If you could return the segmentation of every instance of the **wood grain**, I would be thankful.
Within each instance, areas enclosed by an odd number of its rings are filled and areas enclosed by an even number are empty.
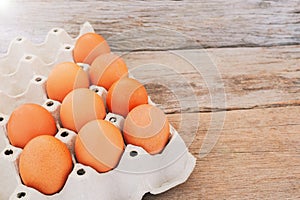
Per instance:
[[[190,112],[203,112],[245,109],[275,107],[279,107],[291,105],[300,105],[300,68],[299,64],[300,58],[300,46],[283,46],[285,47],[233,48],[227,48],[203,50],[195,50],[144,52],[131,52],[122,55],[130,68],[133,75],[145,84],[153,101],[159,104],[167,113]]]
[[[187,182],[164,193],[156,196],[148,194],[142,199],[300,199],[300,94],[300,0],[234,0],[230,1],[220,0],[199,0],[133,1],[118,0],[113,2],[101,1],[48,1],[39,2],[27,1],[9,1],[6,8],[0,6],[0,53],[5,53],[11,40],[20,35],[38,43],[43,42],[48,31],[55,27],[65,28],[73,37],[78,34],[79,26],[89,20],[98,33],[102,34],[108,41],[113,50],[124,58],[132,74],[146,85],[149,95],[168,115],[169,120],[173,124],[187,144],[191,153],[197,157],[197,166]],[[209,154],[200,154],[205,137],[215,133],[217,143]]]
[[[37,42],[43,41],[47,32],[54,27],[60,27],[65,29],[74,36],[78,33],[79,26],[85,21],[90,21],[98,33],[102,34],[107,39],[114,50],[159,49],[157,50],[211,47],[272,46],[296,44],[300,44],[300,2],[296,0],[273,0],[269,1],[263,0],[236,0],[226,1],[222,0],[200,1],[194,0],[140,1],[136,0],[132,1],[119,0],[114,2],[98,1],[62,1],[58,2],[48,1],[39,2],[33,1],[9,1],[7,8],[0,9],[0,52],[4,53],[7,49],[9,42],[20,34]]]
[[[210,154],[203,158],[199,158],[199,151],[204,137],[207,132],[211,118],[211,113],[188,113],[184,114],[188,119],[200,118],[202,122],[189,149],[198,158],[195,170],[187,182],[165,193],[156,196],[150,195],[146,195],[144,199],[234,199],[300,199],[300,137],[299,133],[300,127],[300,119],[299,117],[300,107],[287,107],[283,108],[274,108],[255,110],[242,110],[226,112],[226,119],[218,142]],[[183,137],[190,134],[190,127],[195,125],[191,123],[189,126],[182,126],[182,116],[179,114],[172,114],[167,116],[171,122],[180,132]]]

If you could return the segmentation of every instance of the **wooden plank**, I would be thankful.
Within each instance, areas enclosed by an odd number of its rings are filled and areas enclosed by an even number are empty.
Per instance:
[[[0,15],[0,52],[4,53],[7,49],[9,41],[20,35],[24,36],[38,42],[43,41],[47,32],[52,28],[57,27],[64,28],[74,36],[78,33],[78,27],[85,21],[90,21],[95,27],[96,31],[108,39],[114,50],[157,49],[163,50],[168,49],[179,49],[209,47],[265,46],[300,44],[300,4],[298,0],[280,1],[247,0],[243,1],[237,0],[226,1],[222,0],[195,0],[175,1],[171,0],[163,1],[130,1],[120,0],[112,2],[96,2],[92,1],[60,2],[47,1],[39,2],[28,0],[24,2],[7,1],[7,8],[1,4]]]
[[[148,194],[144,197],[144,200],[165,199],[190,199],[194,200],[205,199],[300,199],[300,189],[299,185],[300,179],[300,165],[298,164],[300,160],[298,154],[270,153],[271,152],[258,154],[244,153],[228,155],[229,154],[213,154],[202,160],[197,162],[197,168],[186,183],[170,190],[162,194],[155,196]]]
[[[187,182],[160,195],[154,196],[149,194],[144,197],[145,200],[156,199],[300,199],[300,193],[300,116],[299,118],[300,107],[295,107],[243,110],[226,112],[226,119],[219,139],[213,150],[204,158],[199,157],[199,151],[205,135],[211,121],[211,113],[194,113],[182,114],[191,120],[195,119],[200,117],[202,123],[189,149],[197,158],[197,164],[193,173]],[[179,114],[167,115],[172,124],[179,130],[182,136],[189,135],[190,127],[195,126],[192,120],[190,126],[182,126],[182,116]]]
[[[300,106],[292,106],[290,107],[259,109],[242,110],[232,111],[227,111],[221,132],[221,136],[219,142],[222,142],[221,146],[215,148],[213,152],[218,153],[240,153],[263,152],[293,152],[295,153],[300,151],[299,145],[300,139],[300,115],[299,117]],[[198,154],[205,135],[208,133],[208,130],[218,131],[220,130],[213,126],[212,121],[216,119],[212,117],[213,113],[183,113],[181,114],[169,114],[168,117],[173,126],[174,126],[185,140],[186,144],[191,144],[190,149],[194,155]],[[223,144],[227,144],[225,149]],[[200,120],[200,124],[196,122]],[[190,131],[196,131],[193,133]]]
[[[0,53],[4,53],[7,49],[9,42],[18,35],[22,35],[36,42],[42,42],[47,32],[54,27],[64,28],[73,36],[77,35],[79,27],[86,20],[90,21],[98,33],[107,38],[113,50],[122,54],[133,74],[145,84],[151,97],[166,113],[177,113],[168,115],[169,120],[179,132],[188,145],[189,149],[197,158],[197,165],[193,173],[186,183],[157,196],[146,195],[144,199],[300,199],[300,134],[300,113],[300,70],[299,66],[300,40],[300,4],[299,0],[277,1],[250,0],[240,1],[208,0],[170,1],[129,1],[120,0],[112,2],[96,2],[88,1],[66,2],[56,2],[46,1],[38,3],[34,1],[11,2],[7,10],[0,8]],[[207,155],[199,153],[208,133],[219,137],[212,151]],[[132,50],[145,50],[194,49],[198,50],[132,52]],[[277,46],[269,48],[259,48],[263,46]],[[237,47],[260,47],[258,48],[235,48]],[[213,48],[205,51],[198,48]],[[234,48],[218,48],[219,47],[236,47]]]
[[[229,48],[202,50],[153,51],[139,52],[129,52],[122,55],[129,67],[132,74],[139,80],[146,84],[147,89],[153,101],[159,104],[167,113],[188,112],[203,112],[229,110],[274,107],[280,107],[290,105],[300,105],[300,74],[299,61],[300,45],[296,46],[289,46],[262,48]]]

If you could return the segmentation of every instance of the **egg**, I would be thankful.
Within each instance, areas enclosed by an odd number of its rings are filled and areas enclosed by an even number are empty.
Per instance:
[[[55,135],[57,131],[55,120],[49,111],[43,107],[39,105],[35,104],[23,104],[15,109],[12,113],[7,124],[7,135],[11,144],[17,147],[22,148],[32,139],[40,135]]]
[[[165,114],[158,108],[151,105],[145,104],[136,107],[128,114],[125,120],[123,130],[124,139],[127,144],[132,144],[144,148],[148,153],[152,154],[156,154],[161,152],[164,148],[167,143],[170,136],[170,132],[169,123],[167,118]]]
[[[102,54],[108,53],[110,52],[110,48],[108,44],[104,38],[100,35],[95,33],[87,33],[78,38],[78,39],[73,50],[73,57],[76,63],[85,63],[91,65],[95,58]]]
[[[60,114],[60,119],[63,127],[77,132],[88,122],[97,119],[103,119],[106,115],[106,110],[102,98],[94,92],[88,89],[84,88],[80,88],[74,90],[67,95],[63,101],[61,105]]]
[[[72,159],[71,154],[66,145],[62,142],[53,136],[43,135],[44,136],[39,136],[33,139],[27,144],[23,150],[20,155],[19,164],[19,171],[21,178],[23,182],[26,186],[34,188],[44,194],[49,195],[59,192],[63,187],[73,167]]]
[[[109,122],[104,120],[95,120],[86,124],[79,132],[76,138],[75,145],[75,152],[76,158],[78,162],[93,168],[99,172],[106,172],[116,167],[123,153],[124,149],[124,142],[121,133],[119,129]]]
[[[126,65],[126,64],[122,58],[112,53],[108,53],[110,54],[103,54],[97,57],[93,62],[90,68],[89,72],[89,76],[92,84],[104,87],[107,91],[111,86],[111,85],[122,77],[127,77],[128,75],[128,69]]]
[[[53,68],[48,77],[46,84],[46,89],[48,97],[52,99],[57,101],[62,102],[66,95],[74,89],[79,88],[88,88],[89,86],[89,79],[88,75],[81,67],[74,63],[70,62],[65,62],[57,65]]]
[[[110,88],[107,94],[107,98],[106,101],[109,111],[123,116],[126,117],[129,111],[130,111],[135,107],[142,104],[147,104],[148,102],[148,96],[147,92],[145,88],[141,83],[134,79],[125,77],[114,83]]]

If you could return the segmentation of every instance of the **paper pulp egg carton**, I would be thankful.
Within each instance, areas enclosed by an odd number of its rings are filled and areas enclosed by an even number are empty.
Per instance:
[[[43,44],[34,44],[22,37],[18,38],[11,42],[8,53],[0,58],[0,109],[0,164],[1,168],[0,173],[0,200],[11,199],[11,200],[20,199],[36,200],[51,199],[59,200],[64,199],[103,199],[107,200],[114,199],[129,199],[136,200],[141,199],[145,193],[159,194],[186,181],[194,169],[196,159],[189,152],[183,140],[174,128],[170,125],[171,135],[170,140],[162,153],[155,155],[149,155],[143,148],[132,145],[127,145],[119,163],[116,168],[106,173],[99,173],[91,167],[83,165],[77,162],[74,155],[74,144],[76,133],[67,129],[61,128],[60,124],[59,115],[60,103],[47,98],[45,87],[48,74],[54,65],[61,62],[68,61],[73,61],[72,52],[76,39],[71,38],[63,29],[55,28],[49,32]],[[53,195],[45,195],[34,189],[26,186],[22,182],[18,170],[18,162],[22,149],[11,146],[7,137],[6,125],[13,110],[23,103],[34,103],[42,105],[51,112],[56,120],[58,129],[56,137],[66,144],[72,154],[73,158],[74,167],[65,184],[61,191]],[[112,113],[108,113],[105,119],[122,129],[124,117]],[[105,100],[107,91],[104,88],[91,85],[90,89],[94,91]],[[79,36],[88,32],[95,32],[89,23],[85,23],[81,28]],[[87,65],[81,65],[85,70],[89,70]],[[149,103],[155,105],[153,102],[149,99]]]

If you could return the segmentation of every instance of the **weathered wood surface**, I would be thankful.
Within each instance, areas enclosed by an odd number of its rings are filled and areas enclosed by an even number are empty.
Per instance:
[[[145,199],[284,199],[288,198],[295,199],[300,198],[300,147],[300,115],[299,54],[299,46],[284,46],[286,47],[217,49],[201,50],[190,50],[166,52],[131,52],[123,56],[135,77],[146,83],[148,91],[153,100],[159,103],[164,110],[169,113],[168,117],[178,130],[188,145],[191,152],[198,157],[197,166],[188,182],[159,196],[146,195]],[[210,153],[203,158],[198,156],[205,137],[209,129],[218,132],[217,128],[212,125],[212,113],[202,113],[216,111],[225,115],[224,126],[220,133],[220,137],[216,145]],[[221,82],[224,86],[226,97],[226,103],[224,108],[215,108],[211,106],[210,96],[219,96],[220,89],[216,88],[209,91],[204,80],[218,80],[218,75],[222,77]],[[219,69],[219,74],[213,73],[212,67]],[[188,89],[190,84],[192,90]],[[191,94],[196,96],[187,96]],[[219,123],[223,123],[222,119]]]
[[[168,113],[185,112],[212,111],[246,109],[257,108],[276,107],[294,105],[300,105],[300,46],[285,46],[283,47],[257,48],[227,48],[203,50],[196,50],[145,52],[133,52],[123,55],[132,72],[136,78],[147,84],[148,91],[153,100],[159,104],[162,104],[162,108]]]
[[[133,74],[145,83],[151,97],[167,113],[171,123],[177,128],[188,145],[190,150],[197,158],[197,166],[187,182],[163,194],[155,196],[147,194],[144,199],[293,199],[300,199],[300,64],[300,1],[296,0],[248,0],[174,1],[128,1],[121,0],[112,2],[92,2],[88,1],[60,2],[10,1],[9,10],[0,7],[0,53],[5,53],[10,41],[20,35],[24,36],[36,42],[42,42],[50,29],[56,27],[64,28],[73,36],[78,35],[79,25],[89,20],[99,33],[107,38],[114,51],[122,54]],[[219,124],[225,123],[217,143],[209,154],[198,156],[206,134],[220,131],[213,121],[215,113],[226,118],[220,118]],[[183,49],[179,51],[162,51],[169,49]],[[140,51],[142,50],[163,50],[161,51]],[[202,47],[211,48],[204,51]]]
[[[163,194],[155,196],[151,195],[146,195],[145,199],[235,199],[300,199],[300,136],[299,132],[300,128],[299,106],[293,107],[243,110],[226,112],[226,119],[218,142],[210,154],[203,158],[199,158],[199,151],[204,137],[207,132],[210,123],[211,113],[203,113],[199,114],[191,113],[187,113],[183,114],[192,121],[197,117],[201,119],[201,124],[189,149],[197,158],[197,167],[187,182]],[[170,121],[180,132],[183,137],[190,134],[189,130],[197,127],[193,124],[181,126],[181,114],[168,115]]]
[[[175,1],[171,0],[163,1],[131,1],[119,0],[114,2],[98,1],[79,1],[67,2],[46,1],[42,2],[30,1],[11,2],[6,8],[0,9],[0,52],[5,52],[10,41],[17,36],[21,35],[39,42],[43,41],[50,28],[57,27],[64,28],[74,36],[78,33],[78,26],[88,19],[95,27],[97,31],[108,39],[114,50],[153,49],[179,49],[207,47],[272,46],[294,44],[300,44],[300,1],[296,0],[233,0],[229,1],[219,0],[207,1],[203,0]]]

